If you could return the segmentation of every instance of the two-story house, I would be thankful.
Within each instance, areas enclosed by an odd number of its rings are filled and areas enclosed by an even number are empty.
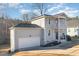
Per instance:
[[[59,13],[61,14],[52,15],[54,16],[50,15],[46,15],[37,17],[33,19],[32,19],[31,23],[22,23],[10,28],[10,36],[11,40],[10,38],[11,42],[11,51],[13,51],[23,48],[27,48],[37,46],[44,45],[51,42],[56,41],[61,42],[66,41],[67,26],[66,19],[67,21],[67,16],[63,13]]]
[[[42,43],[45,44],[49,43],[53,41],[61,41],[66,40],[66,36],[65,38],[67,31],[67,23],[66,25],[67,16],[63,13],[59,13],[61,14],[52,15],[54,16],[48,15],[41,16],[37,18],[36,17],[33,21],[32,19],[32,24],[36,24],[42,28],[43,29],[42,32]]]

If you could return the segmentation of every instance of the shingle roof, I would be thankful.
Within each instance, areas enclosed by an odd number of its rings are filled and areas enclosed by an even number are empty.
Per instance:
[[[25,23],[19,23],[21,24],[17,24],[17,25],[13,27],[24,27],[35,28],[39,28],[41,27],[35,24],[31,24]]]
[[[49,15],[45,14],[42,16],[35,17],[35,18],[30,21],[41,19],[39,18],[43,18],[47,16],[51,16],[53,18],[57,18],[59,16],[67,17],[68,19],[68,16],[64,13],[63,12],[58,14],[53,15]]]
[[[69,17],[63,12],[58,14],[53,15],[53,17],[63,16],[64,17]]]

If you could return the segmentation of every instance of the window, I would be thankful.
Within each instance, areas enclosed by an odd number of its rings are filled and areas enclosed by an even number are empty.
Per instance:
[[[49,25],[50,23],[50,17],[49,19]]]
[[[55,19],[56,23],[56,26],[58,26],[58,18]]]
[[[48,36],[50,36],[50,31],[49,29]]]
[[[74,29],[74,32],[78,31],[76,30],[78,29]]]
[[[79,31],[79,29],[76,30]]]
[[[70,30],[67,31],[70,32]]]

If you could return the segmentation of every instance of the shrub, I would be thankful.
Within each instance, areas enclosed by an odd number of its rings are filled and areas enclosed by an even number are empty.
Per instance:
[[[71,37],[68,35],[66,35],[67,41],[71,41]]]

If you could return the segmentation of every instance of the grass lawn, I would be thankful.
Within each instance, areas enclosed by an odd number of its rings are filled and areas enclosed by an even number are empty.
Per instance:
[[[10,48],[9,44],[3,44],[5,45],[0,45],[0,56],[8,56],[10,54],[7,53]]]

